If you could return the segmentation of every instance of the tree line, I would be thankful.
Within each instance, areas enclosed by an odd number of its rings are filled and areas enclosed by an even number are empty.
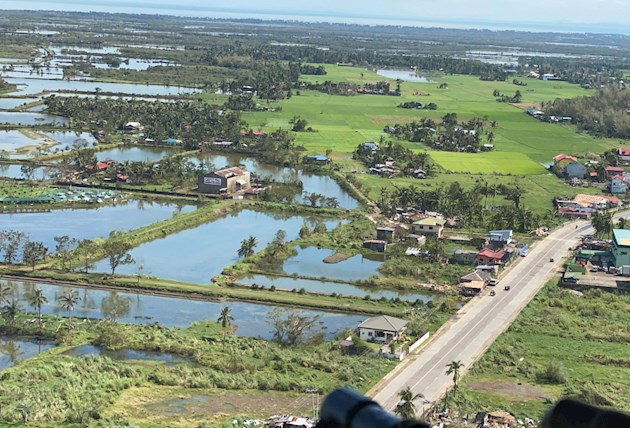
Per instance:
[[[237,111],[220,112],[220,107],[201,102],[182,100],[174,102],[152,102],[118,99],[63,97],[50,96],[45,101],[48,112],[69,118],[74,125],[96,127],[108,132],[122,130],[125,124],[132,121],[140,122],[145,128],[144,133],[146,137],[158,141],[170,138],[178,138],[184,140],[184,147],[188,149],[196,148],[198,142],[214,138],[219,138],[237,141],[246,125]]]
[[[579,128],[596,136],[626,139],[630,138],[630,92],[620,88],[615,85],[610,85],[599,90],[592,96],[586,96],[569,99],[557,99],[542,104],[541,108],[546,115],[567,116],[572,117],[572,123],[576,124]]]

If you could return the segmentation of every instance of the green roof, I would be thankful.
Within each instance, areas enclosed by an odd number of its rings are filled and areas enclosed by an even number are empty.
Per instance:
[[[630,246],[630,230],[622,229],[614,229],[613,231],[614,239],[619,246]]]
[[[414,222],[413,224],[416,225],[430,226],[441,225],[443,226],[446,222],[444,219],[432,217],[428,217]]]
[[[580,250],[579,255],[588,256],[596,256],[594,255],[603,256],[611,256],[613,255],[609,251],[601,250],[597,250],[584,249]]]
[[[563,276],[564,279],[575,278],[573,279],[578,279],[582,277],[583,275],[582,273],[578,272],[566,272]]]

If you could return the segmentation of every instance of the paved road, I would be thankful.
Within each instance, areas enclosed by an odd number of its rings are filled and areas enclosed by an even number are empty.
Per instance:
[[[464,365],[462,373],[484,353],[497,336],[504,331],[559,267],[567,253],[569,247],[577,245],[579,236],[591,232],[590,222],[580,221],[560,228],[531,248],[527,257],[521,259],[501,280],[495,288],[496,296],[485,295],[474,299],[459,311],[455,319],[448,322],[422,350],[420,354],[414,355],[400,365],[371,390],[367,394],[387,409],[392,409],[399,400],[397,392],[409,385],[414,394],[422,393],[427,401],[439,400],[452,384],[452,376],[445,375],[447,363],[459,359]],[[504,291],[504,285],[510,285],[511,290]],[[554,263],[550,263],[550,258],[555,259]]]

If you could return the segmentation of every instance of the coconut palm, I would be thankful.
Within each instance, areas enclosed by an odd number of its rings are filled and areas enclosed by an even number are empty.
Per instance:
[[[453,375],[454,388],[457,389],[458,385],[458,382],[460,378],[460,369],[464,367],[460,360],[455,361],[455,360],[446,365],[447,369],[446,374],[449,375]]]
[[[37,309],[38,313],[38,322],[39,328],[41,331],[42,324],[41,309],[44,304],[48,302],[48,300],[41,289],[35,288],[29,300],[29,304]]]
[[[58,298],[58,302],[60,303],[61,307],[69,313],[73,310],[74,306],[80,301],[80,297],[78,296],[78,292],[73,290],[66,290],[63,295]]]
[[[223,307],[220,313],[220,317],[218,318],[217,322],[221,323],[222,328],[225,329],[231,325],[231,323],[234,319],[231,315],[231,311],[229,307],[225,306],[227,307]]]
[[[252,236],[249,236],[248,238],[241,241],[241,246],[238,251],[238,256],[241,257],[246,257],[250,256],[254,253],[254,249],[258,244],[256,237]]]
[[[414,395],[409,386],[406,387],[406,388],[398,392],[400,400],[394,412],[402,418],[405,419],[414,419],[416,415],[416,408],[413,402],[417,399],[424,399],[424,396],[420,393]]]

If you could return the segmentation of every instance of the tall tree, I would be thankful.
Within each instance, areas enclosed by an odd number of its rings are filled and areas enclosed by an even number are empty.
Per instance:
[[[37,309],[38,315],[38,324],[40,331],[42,327],[41,309],[44,304],[48,302],[48,300],[41,289],[35,288],[32,294],[29,299],[29,304]]]
[[[454,388],[457,389],[459,380],[460,378],[460,371],[464,366],[461,362],[460,360],[454,361],[456,360],[452,361],[446,366],[447,368],[446,374],[449,375],[453,375]]]
[[[400,400],[395,409],[394,412],[398,415],[403,419],[414,419],[416,416],[416,407],[414,401],[418,399],[424,399],[423,394],[419,393],[414,395],[409,386],[408,386],[397,393],[400,399]]]
[[[134,260],[129,253],[132,247],[131,245],[121,239],[118,239],[114,233],[111,233],[109,239],[104,243],[102,247],[106,257],[112,270],[110,274],[114,275],[117,266],[134,263]]]
[[[56,253],[61,266],[61,270],[65,271],[68,269],[68,265],[70,261],[71,250],[75,247],[77,243],[76,239],[71,238],[67,235],[63,235],[61,236],[55,236],[54,239],[56,243],[55,249],[55,253]]]
[[[272,326],[275,340],[281,343],[289,345],[294,345],[304,340],[309,333],[315,329],[319,324],[319,316],[309,317],[305,315],[301,315],[295,311],[288,311],[277,308],[270,312],[267,317]]]
[[[4,304],[8,304],[10,301],[10,295],[13,289],[10,285],[4,286],[0,283],[0,306]]]
[[[43,242],[37,242],[29,241],[24,244],[23,251],[23,261],[31,266],[33,271],[35,270],[35,265],[46,257],[47,251],[48,251]]]

